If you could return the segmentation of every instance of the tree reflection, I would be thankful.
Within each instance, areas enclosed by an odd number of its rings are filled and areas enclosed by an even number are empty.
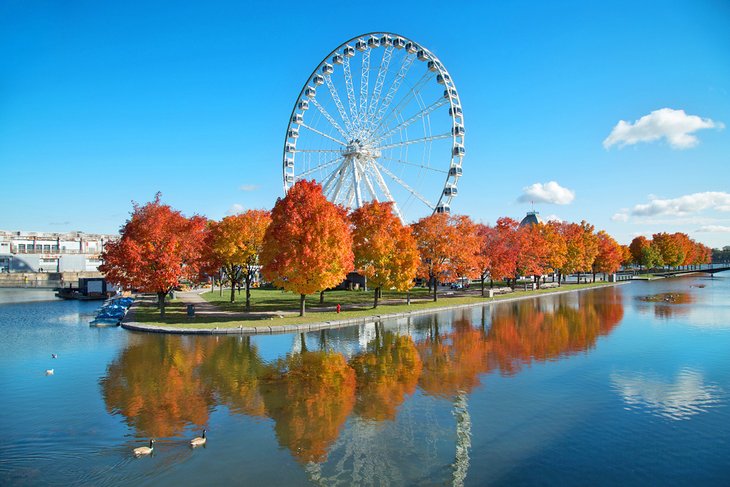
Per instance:
[[[480,384],[479,375],[488,371],[487,355],[491,345],[487,341],[482,330],[472,326],[471,321],[462,314],[461,318],[454,321],[450,332],[442,334],[439,330],[438,317],[434,316],[433,325],[429,336],[417,346],[423,365],[423,369],[419,382],[420,387],[428,394],[443,397],[454,397],[462,393],[468,393]]]
[[[338,438],[341,428],[355,405],[355,372],[347,363],[343,355],[334,352],[318,351],[303,351],[279,360],[265,371],[260,388],[267,414],[275,421],[275,431],[280,445],[287,447],[300,462],[321,462],[326,459],[327,449]]]
[[[577,293],[578,305],[571,305],[569,297],[559,296],[556,307],[550,308],[545,306],[543,302],[535,300],[524,301],[495,308],[487,338],[491,344],[490,361],[505,374],[514,374],[524,365],[535,361],[544,361],[587,350],[593,347],[600,336],[609,334],[623,317],[622,295],[613,288],[587,293]]]
[[[350,364],[355,371],[357,382],[357,398],[355,412],[363,418],[381,421],[394,419],[399,405],[404,401],[406,396],[415,392],[422,367],[420,358],[412,338],[407,335],[398,335],[390,331],[383,333],[381,323],[376,328],[376,338],[368,343],[367,349],[351,359]]]
[[[179,336],[161,335],[145,337],[127,348],[108,366],[106,376],[101,379],[102,394],[108,411],[113,414],[122,414],[129,425],[135,428],[140,436],[167,437],[179,434],[189,425],[200,427],[206,424],[214,402],[212,388],[198,377],[196,370],[206,357],[206,349],[215,344],[210,340],[187,339]]]
[[[219,401],[227,406],[231,411],[252,416],[265,416],[265,409],[263,399],[259,391],[260,377],[264,369],[264,365],[257,348],[251,344],[251,337],[226,337],[221,340],[203,363],[201,367],[201,375],[209,386],[214,390]]]

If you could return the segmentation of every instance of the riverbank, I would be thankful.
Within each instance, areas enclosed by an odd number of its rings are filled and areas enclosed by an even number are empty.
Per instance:
[[[631,281],[612,283],[605,282],[584,284],[571,284],[556,288],[527,291],[519,291],[490,298],[478,296],[465,296],[441,297],[439,301],[420,302],[409,305],[383,305],[379,308],[360,309],[338,313],[331,311],[312,312],[305,316],[277,316],[253,314],[254,319],[241,319],[241,314],[215,312],[205,315],[192,317],[182,316],[186,303],[179,301],[174,302],[167,306],[167,316],[162,322],[153,301],[141,301],[134,304],[121,324],[124,329],[160,333],[185,334],[232,334],[245,335],[305,332],[333,328],[337,328],[387,319],[400,318],[438,312],[534,298],[546,295],[562,294],[616,285],[626,284]]]

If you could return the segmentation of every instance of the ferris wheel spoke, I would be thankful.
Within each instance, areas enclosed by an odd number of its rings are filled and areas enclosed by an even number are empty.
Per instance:
[[[343,68],[347,94],[349,107],[350,110],[353,128],[357,128],[357,106],[355,98],[354,89],[351,70],[349,59],[349,57],[345,56],[343,62]]]
[[[428,70],[411,88],[401,99],[398,103],[387,115],[380,119],[379,123],[374,128],[373,132],[377,132],[382,126],[387,126],[387,122],[395,116],[396,118],[408,105],[415,97],[415,96],[425,84],[427,82],[435,76]]]
[[[357,166],[357,161],[353,157],[352,162],[353,186],[355,197],[355,203],[358,208],[362,206],[361,182],[362,178],[361,172]],[[349,203],[348,206],[352,206]]]
[[[361,121],[359,125],[363,126],[366,119],[367,109],[367,101],[369,93],[369,82],[370,60],[371,49],[367,47],[363,53],[360,83],[360,103],[358,120]]]
[[[339,166],[328,175],[324,178],[323,189],[323,194],[327,195],[333,183],[338,176],[342,176],[347,164],[346,158]]]
[[[416,57],[415,55],[409,54],[404,59],[398,73],[394,79],[378,111],[373,120],[371,120],[370,127],[376,127],[390,105],[402,82],[407,75],[412,64]]]
[[[295,149],[294,152],[297,153],[341,153],[341,150],[337,149]]]
[[[373,174],[374,174],[376,184],[377,184],[380,190],[388,201],[392,202],[395,211],[398,217],[403,220],[402,216],[398,207],[382,175],[376,166],[376,162],[372,159],[368,161]]]
[[[391,172],[385,167],[376,161],[373,161],[378,168],[397,183],[414,196],[421,201],[426,205],[433,210],[435,209],[435,206],[429,202],[426,198],[421,195],[400,178]]]
[[[452,137],[451,133],[448,132],[443,134],[427,136],[422,138],[405,140],[386,145],[379,147],[380,151],[390,149],[397,147],[410,145],[420,143],[425,143]]]
[[[312,98],[311,101],[324,117],[345,139],[349,138],[347,134],[334,119],[320,103],[315,99],[317,98]]]
[[[345,156],[340,156],[330,160],[309,169],[296,176],[295,175],[296,179],[302,179],[307,176],[317,171],[333,165],[340,161]]]
[[[331,140],[343,146],[344,146],[348,145],[346,143],[327,134],[304,123],[301,123],[300,126],[320,135],[321,136]]]
[[[395,162],[406,165],[417,167],[431,171],[439,173],[448,174],[448,171],[440,169],[435,168],[430,166],[411,162],[400,159],[392,158],[385,157],[381,156],[381,159]]]
[[[341,118],[346,127],[349,132],[353,131],[352,123],[349,118],[347,114],[338,92],[332,80],[332,75],[327,75],[329,76],[325,76],[325,81],[328,87],[331,96],[333,100]]]
[[[419,112],[403,122],[395,126],[385,133],[372,140],[376,142],[384,140],[405,128],[406,128],[418,120],[431,113],[440,107],[448,103],[448,99],[440,98],[436,102],[420,111]]]
[[[382,90],[392,56],[394,48],[391,44],[385,50],[382,57],[373,91],[373,95],[370,102],[366,119],[367,121],[372,120],[379,103]]]

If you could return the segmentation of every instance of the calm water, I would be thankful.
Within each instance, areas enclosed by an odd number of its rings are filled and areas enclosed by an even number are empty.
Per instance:
[[[0,289],[0,379],[2,394],[0,476],[1,485],[122,485],[213,485],[217,484],[288,485],[324,484],[465,485],[728,485],[730,475],[730,275],[632,283],[610,288],[309,334],[253,337],[190,337],[138,334],[119,329],[89,328],[97,303],[50,301],[18,303],[19,298]],[[157,440],[154,456],[135,460],[130,451],[153,437]],[[191,451],[187,441],[208,429],[208,446]]]

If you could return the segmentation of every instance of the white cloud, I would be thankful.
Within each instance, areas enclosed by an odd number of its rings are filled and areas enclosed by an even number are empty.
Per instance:
[[[608,149],[617,143],[619,147],[636,144],[640,142],[650,142],[665,138],[673,149],[687,149],[695,146],[700,142],[693,133],[699,130],[712,128],[723,129],[725,124],[694,115],[687,115],[684,110],[676,110],[669,108],[662,108],[642,117],[632,123],[622,120],[614,127],[609,135],[603,142],[604,149]]]
[[[245,209],[243,205],[236,203],[235,203],[227,210],[226,214],[230,216],[230,215],[234,215],[239,214],[245,211]]]
[[[257,190],[259,187],[258,185],[252,184],[244,184],[239,187],[239,189],[242,191],[249,192]]]
[[[697,232],[720,233],[730,233],[730,226],[716,225],[704,225],[696,230]]]
[[[527,187],[523,188],[523,193],[518,199],[519,202],[525,202],[548,203],[563,205],[571,203],[575,197],[575,192],[569,189],[562,187],[555,181],[551,181],[547,183],[535,183]]]
[[[612,221],[625,222],[629,221],[629,216],[625,211],[621,211],[614,214],[611,218]]]
[[[560,217],[554,214],[552,214],[546,217],[546,219],[547,222],[555,222],[562,223],[564,220]]]
[[[690,214],[695,214],[701,211],[709,209],[725,212],[730,212],[730,193],[722,192],[703,192],[686,195],[671,199],[662,199],[655,197],[650,197],[650,203],[635,205],[630,214],[636,216],[650,216],[663,215],[684,216]]]

